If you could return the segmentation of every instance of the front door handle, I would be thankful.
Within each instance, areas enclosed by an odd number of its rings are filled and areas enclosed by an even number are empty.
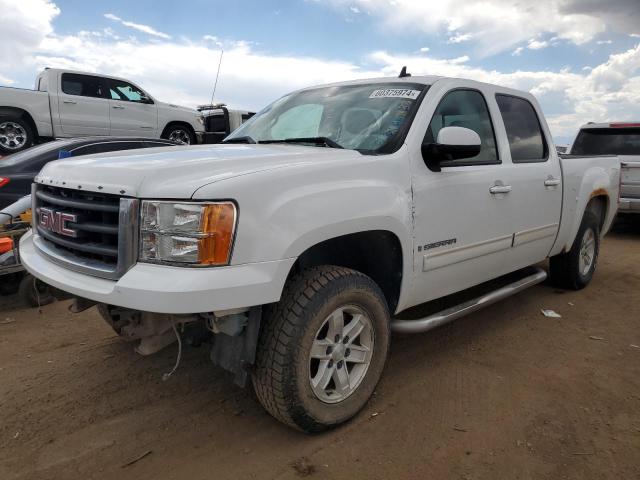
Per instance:
[[[547,179],[544,183],[545,187],[551,187],[558,186],[561,182],[561,180],[560,179],[549,176]]]
[[[63,103],[66,104],[75,104],[73,105],[77,104],[77,102],[72,100],[63,100]]]
[[[117,109],[123,109],[126,107],[118,105],[113,105],[112,108]]]
[[[510,185],[493,185],[489,190],[491,194],[506,194],[510,192],[511,192],[512,188]]]

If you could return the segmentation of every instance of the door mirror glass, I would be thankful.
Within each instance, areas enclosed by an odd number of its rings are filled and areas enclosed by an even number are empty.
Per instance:
[[[468,128],[455,126],[448,126],[440,129],[435,143],[423,143],[422,148],[423,158],[434,167],[443,161],[452,160],[456,160],[475,157],[480,153],[482,147],[480,136],[474,131]]]

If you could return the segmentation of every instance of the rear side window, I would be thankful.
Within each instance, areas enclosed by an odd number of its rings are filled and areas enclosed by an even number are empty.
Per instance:
[[[98,98],[102,98],[104,89],[102,79],[94,76],[66,73],[62,73],[61,88],[64,94]]]
[[[254,113],[246,113],[241,115],[241,119],[242,123],[246,122],[249,119],[254,115],[256,114]]]
[[[580,131],[575,141],[570,153],[574,155],[582,155],[586,156],[599,155],[640,155],[640,129],[624,128],[588,128]]]
[[[512,161],[516,163],[545,162],[548,157],[548,150],[537,114],[531,103],[525,99],[508,95],[495,95],[503,119],[510,147]]]

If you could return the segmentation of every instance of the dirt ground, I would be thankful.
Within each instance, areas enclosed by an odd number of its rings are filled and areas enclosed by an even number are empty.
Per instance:
[[[60,302],[38,309],[18,309],[14,298],[0,298],[0,425],[0,479],[24,479],[282,479],[308,478],[326,479],[640,479],[640,225],[619,228],[605,239],[594,283],[581,292],[563,292],[543,284],[428,334],[394,337],[387,369],[373,399],[356,419],[334,432],[312,437],[290,430],[263,412],[250,388],[237,389],[228,375],[209,364],[206,347],[188,349],[176,374],[164,383],[160,377],[174,365],[176,346],[146,359],[134,353],[131,344],[120,342],[92,309],[76,316],[67,312],[68,302]],[[545,318],[539,309],[555,309],[563,318]]]

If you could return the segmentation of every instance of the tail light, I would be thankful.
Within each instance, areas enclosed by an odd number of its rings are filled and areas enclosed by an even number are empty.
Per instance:
[[[640,127],[640,123],[611,123],[609,124],[610,128],[635,128]]]
[[[0,177],[0,187],[2,187],[10,182],[10,178],[6,177]]]

